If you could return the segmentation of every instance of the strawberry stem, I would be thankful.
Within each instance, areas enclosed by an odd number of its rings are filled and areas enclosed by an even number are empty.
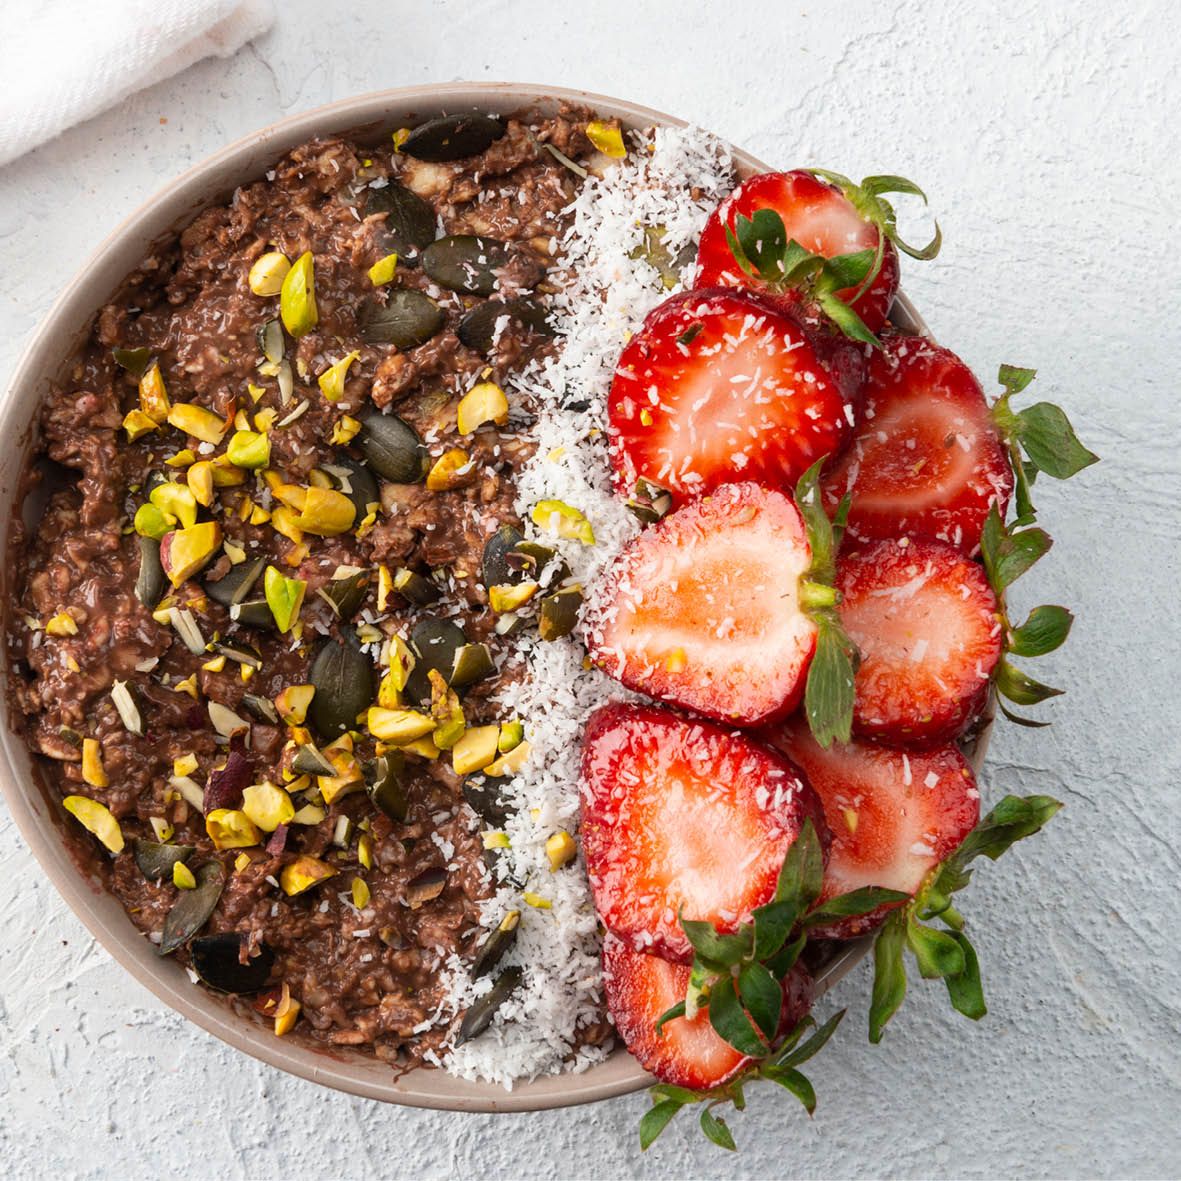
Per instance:
[[[833,587],[826,584],[805,579],[801,579],[799,586],[799,599],[801,607],[808,613],[819,610],[835,607],[840,602],[840,595]]]

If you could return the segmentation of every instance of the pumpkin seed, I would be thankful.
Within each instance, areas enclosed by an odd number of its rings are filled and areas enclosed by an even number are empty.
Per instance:
[[[259,348],[267,362],[277,366],[284,358],[285,346],[282,323],[279,319],[275,318],[259,326],[256,333],[256,337]]]
[[[155,611],[164,595],[168,582],[160,560],[160,541],[148,537],[139,535],[140,564],[136,582],[135,593],[140,602],[151,611]]]
[[[441,590],[433,581],[419,573],[405,568],[397,568],[393,578],[393,589],[414,605],[425,606],[436,602],[441,596]]]
[[[629,258],[633,260],[644,260],[659,274],[664,290],[671,290],[680,283],[682,269],[695,259],[696,249],[691,242],[686,244],[674,255],[665,243],[667,228],[662,225],[645,225],[643,229],[644,241],[630,252]]]
[[[489,296],[495,290],[497,281],[496,272],[507,264],[508,255],[507,244],[495,239],[471,235],[452,235],[436,240],[422,252],[421,263],[424,271],[434,282],[452,291],[472,295]]]
[[[367,466],[346,455],[338,455],[334,460],[333,464],[325,466],[325,470],[337,490],[341,491],[352,500],[356,511],[356,520],[361,521],[369,514],[369,505],[380,502],[380,492],[375,478]]]
[[[190,947],[192,966],[204,983],[219,992],[245,994],[261,991],[267,985],[274,964],[275,954],[265,943],[260,945],[257,953],[245,963],[241,963],[241,950],[244,937],[237,931],[196,938]]]
[[[369,658],[354,641],[349,640],[343,643],[326,639],[313,661],[309,673],[309,681],[316,690],[308,711],[308,718],[313,728],[322,738],[333,739],[356,726],[358,716],[364,713],[373,702],[375,695],[374,670]]]
[[[486,588],[508,584],[514,579],[514,572],[508,561],[508,554],[512,551],[524,540],[523,535],[517,527],[509,524],[503,524],[487,540],[483,550],[481,568],[481,578]]]
[[[337,618],[344,620],[350,620],[360,608],[365,599],[371,575],[370,571],[362,570],[348,576],[335,578],[318,590],[318,594],[329,604]]]
[[[275,625],[274,615],[268,603],[265,599],[255,599],[233,604],[229,610],[231,619],[243,626],[260,629],[272,629]]]
[[[454,667],[456,653],[467,644],[467,640],[462,628],[450,619],[428,617],[418,621],[412,628],[410,634],[410,644],[417,658],[413,669],[406,682],[405,692],[410,699],[417,702],[429,701],[431,696],[429,673],[433,669],[446,678],[450,675]]]
[[[510,910],[498,927],[488,933],[477,951],[470,970],[471,978],[477,979],[491,972],[499,963],[516,942],[520,916],[519,911]]]
[[[523,969],[518,966],[512,966],[503,970],[490,991],[476,1000],[468,1010],[463,1019],[453,1045],[459,1046],[478,1037],[489,1028],[496,1013],[502,1005],[520,985],[523,979]]]
[[[495,673],[496,667],[489,649],[484,643],[466,644],[456,651],[449,680],[451,687],[461,689]]]
[[[440,896],[445,888],[447,881],[447,871],[441,868],[433,868],[424,871],[407,883],[405,900],[411,909],[417,909]]]
[[[462,788],[464,799],[476,814],[491,825],[500,828],[506,823],[512,811],[504,794],[511,781],[509,777],[496,777],[477,772],[465,778]]]
[[[337,770],[333,763],[312,743],[299,745],[292,762],[292,769],[301,775],[324,776],[337,776]]]
[[[262,668],[262,659],[259,650],[252,645],[227,641],[214,642],[212,647],[215,652],[239,664],[245,665],[257,671]]]
[[[399,147],[403,154],[425,161],[435,163],[454,161],[481,153],[505,134],[505,127],[499,119],[473,111],[467,114],[447,116],[430,120],[411,130]]]
[[[371,467],[383,478],[393,483],[407,484],[420,482],[425,473],[426,452],[416,431],[402,419],[395,415],[372,411],[362,419],[362,430],[357,439],[357,443]]]
[[[582,587],[575,586],[560,590],[542,599],[539,610],[538,627],[540,638],[545,641],[552,641],[570,635],[577,624],[579,611],[583,600]]]
[[[260,721],[274,725],[278,724],[280,720],[278,713],[271,699],[254,694],[248,693],[243,696],[243,706],[256,718]]]
[[[409,801],[402,780],[404,768],[404,757],[401,751],[389,751],[384,755],[378,757],[365,765],[366,791],[373,805],[390,819],[400,823],[406,820],[409,808]]]
[[[173,864],[186,862],[195,850],[195,846],[167,844],[136,837],[133,841],[133,853],[136,864],[145,878],[151,881],[172,880]]]
[[[225,868],[219,860],[212,860],[201,866],[196,872],[196,888],[181,892],[165,920],[159,951],[160,956],[168,954],[192,938],[211,916],[218,902],[225,883]]]
[[[534,300],[525,297],[504,301],[490,299],[475,305],[462,316],[457,327],[457,335],[463,345],[487,355],[493,348],[498,323],[505,317],[542,335],[553,336],[553,326],[549,323],[546,309]]]
[[[445,316],[441,308],[428,296],[416,290],[400,288],[389,292],[384,303],[375,298],[368,299],[361,306],[356,318],[362,339],[368,344],[391,344],[401,350],[412,349],[432,338],[443,327]]]
[[[259,558],[254,560],[249,560],[231,568],[223,577],[215,581],[206,579],[203,584],[203,589],[208,596],[224,606],[229,607],[242,602],[248,595],[265,568],[266,558]]]
[[[559,585],[572,576],[569,565],[553,547],[529,540],[521,540],[507,556],[507,564],[517,577],[538,582],[543,590]]]
[[[417,259],[418,253],[435,239],[437,224],[436,212],[428,202],[395,180],[391,180],[383,188],[369,189],[365,212],[367,217],[385,212],[385,250],[398,254],[399,262],[409,263]]]

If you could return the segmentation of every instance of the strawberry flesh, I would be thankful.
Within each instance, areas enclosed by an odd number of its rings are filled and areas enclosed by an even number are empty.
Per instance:
[[[844,628],[862,654],[855,681],[854,728],[857,733],[901,745],[935,745],[957,737],[982,711],[987,701],[991,676],[1002,653],[1003,639],[996,597],[981,566],[945,543],[935,541],[883,542],[843,554],[838,562],[837,587],[842,597],[839,611]]]
[[[727,1083],[751,1062],[720,1037],[711,1026],[707,1010],[701,1010],[692,1020],[682,1017],[667,1022],[658,1034],[655,1023],[667,1010],[685,998],[690,972],[688,965],[672,963],[654,955],[637,953],[609,935],[603,943],[604,990],[609,1011],[627,1048],[645,1069],[667,1084],[699,1090]],[[805,1016],[811,1007],[812,981],[802,969],[795,968],[784,981],[784,1003],[781,1012],[781,1031],[790,1030]]]
[[[671,492],[676,503],[705,493],[733,480],[753,480],[773,487],[790,488],[816,460],[839,451],[848,437],[855,414],[843,391],[850,385],[847,357],[822,357],[798,322],[743,293],[720,290],[691,292],[671,298],[655,310],[623,350],[609,394],[610,453],[617,491],[629,496],[640,476]]]
[[[629,688],[725,722],[752,726],[785,717],[799,702],[816,643],[817,627],[799,606],[797,584],[811,563],[811,551],[798,509],[786,495],[748,483],[724,485],[712,495],[681,508],[639,534],[617,557],[589,598],[584,637],[593,661]]]
[[[782,218],[788,240],[794,239],[807,250],[826,258],[877,248],[881,231],[865,219],[838,189],[802,171],[761,173],[744,181],[712,213],[702,233],[698,251],[696,284],[698,288],[723,286],[749,288],[785,306],[806,312],[804,292],[772,288],[761,278],[746,274],[735,260],[726,236],[726,228],[733,230],[739,214],[751,219],[758,209],[772,209]],[[898,287],[899,265],[896,247],[886,241],[881,268],[872,285],[851,305],[872,333],[883,327]],[[857,293],[853,288],[838,293],[846,303]]]
[[[970,370],[953,353],[920,338],[897,336],[888,338],[869,363],[860,417],[850,447],[829,470],[823,486],[830,514],[845,493],[851,494],[850,535],[864,540],[908,536],[946,541],[969,555],[977,552],[985,519],[994,502],[1003,516],[1012,493],[1013,478],[1004,444],[993,423],[984,393]]]
[[[771,900],[785,854],[809,817],[821,834],[826,834],[821,810],[810,789],[789,760],[742,735],[651,706],[616,703],[593,713],[584,736],[581,773],[582,841],[595,905],[604,926],[632,949],[687,963],[693,955],[679,918],[711,921],[723,932],[733,932],[759,906]]]
[[[803,770],[822,802],[833,841],[825,873],[821,901],[871,885],[914,894],[930,871],[956,849],[979,820],[979,795],[971,766],[954,745],[923,752],[908,752],[859,741],[821,749],[802,720],[792,719],[776,742]],[[867,915],[845,918],[814,930],[816,937],[852,938],[878,926],[898,903],[881,907]]]

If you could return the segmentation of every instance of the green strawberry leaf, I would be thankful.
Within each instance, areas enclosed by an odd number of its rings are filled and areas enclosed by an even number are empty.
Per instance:
[[[1039,470],[1054,478],[1064,480],[1099,461],[1099,457],[1088,449],[1079,441],[1067,416],[1061,408],[1048,402],[1039,402],[1019,412],[1017,436],[1024,451]]]
[[[771,972],[760,963],[753,962],[743,965],[737,977],[737,990],[741,1002],[768,1042],[773,1040],[778,1030],[783,1001],[783,992],[781,984]]]
[[[753,931],[744,928],[735,934],[720,934],[709,921],[687,920],[681,916],[680,923],[690,943],[699,956],[714,966],[728,967],[747,957],[753,947]]]
[[[1009,795],[1000,800],[968,835],[958,848],[941,866],[934,883],[941,893],[950,895],[967,884],[966,867],[980,855],[995,861],[1017,842],[1039,832],[1062,807],[1062,803],[1047,796],[1020,797]]]
[[[907,916],[905,910],[893,913],[879,931],[874,944],[874,977],[869,1015],[869,1040],[875,1044],[880,1042],[886,1025],[901,1006],[905,998],[907,983],[903,954],[906,943]]]
[[[795,939],[785,944],[781,950],[769,958],[765,962],[770,971],[780,980],[784,979],[798,960],[807,942],[807,932],[801,932]]]
[[[700,1118],[700,1125],[703,1132],[710,1141],[718,1146],[731,1151],[736,1151],[736,1145],[728,1127],[723,1119],[714,1115],[712,1109],[707,1107],[702,1110]]]
[[[865,324],[857,312],[834,293],[825,293],[818,296],[818,302],[821,309],[846,337],[880,348],[880,340]]]
[[[823,848],[811,818],[806,818],[796,839],[788,848],[778,876],[774,901],[788,903],[796,909],[797,915],[806,912],[819,896],[823,886],[824,863]]]
[[[718,1035],[740,1053],[756,1058],[762,1057],[766,1052],[767,1047],[744,1010],[737,994],[733,977],[727,974],[719,979],[711,989],[708,1012],[712,1027]]]
[[[964,967],[962,971],[944,976],[952,1006],[960,1013],[973,1020],[981,1020],[987,1012],[977,956],[971,943],[963,932],[953,932],[950,937],[956,940],[962,951],[964,959]]]
[[[921,975],[926,979],[943,978],[963,972],[965,968],[965,959],[963,950],[951,934],[923,926],[911,915],[907,924],[906,937],[908,946],[915,957]]]
[[[864,887],[829,899],[808,914],[804,922],[805,929],[828,923],[841,918],[865,915],[884,905],[906,901],[911,897],[907,893],[879,887]]]
[[[998,693],[1018,705],[1034,705],[1053,697],[1062,695],[1065,691],[1042,684],[1030,677],[1007,660],[1001,660],[996,675],[996,686]]]
[[[807,675],[805,687],[805,711],[812,734],[822,748],[826,749],[834,742],[847,743],[851,736],[857,649],[845,632],[835,611],[816,618],[818,629],[815,653]]]
[[[1006,390],[1006,394],[1011,396],[1022,392],[1035,378],[1037,373],[1035,369],[1025,368],[1003,363],[999,366],[998,381]]]
[[[1022,727],[1029,728],[1045,728],[1053,724],[1047,721],[1040,721],[1023,717],[1014,713],[1006,707],[1002,701],[998,700],[996,703],[998,709],[1007,720]]]
[[[825,456],[815,462],[798,480],[794,494],[794,501],[802,517],[811,554],[811,561],[807,575],[808,581],[830,587],[835,581],[837,544],[833,526],[823,506],[820,488],[820,475],[829,456]]]
[[[986,519],[981,539],[981,554],[990,583],[999,599],[1010,585],[1028,571],[1052,546],[1052,538],[1043,530],[1036,527],[1011,531],[1004,525],[994,502]]]
[[[701,1096],[698,1092],[670,1084],[660,1083],[654,1085],[649,1089],[649,1093],[653,1098],[654,1102],[659,1099],[670,1099],[683,1104],[692,1104],[700,1101]]]
[[[817,1102],[814,1088],[806,1076],[794,1069],[772,1066],[764,1069],[763,1076],[787,1090],[798,1099],[810,1116],[814,1114]]]
[[[861,285],[872,272],[877,253],[873,248],[830,257],[823,263],[821,280],[824,290],[837,292]]]
[[[683,1104],[673,1099],[666,1099],[658,1102],[645,1113],[640,1122],[639,1131],[641,1150],[646,1150],[660,1135],[682,1108]]]
[[[657,1020],[655,1024],[655,1029],[658,1034],[662,1034],[664,1025],[670,1021],[685,1016],[686,1010],[686,1002],[682,1000],[664,1012]]]
[[[770,902],[752,910],[752,917],[754,924],[754,960],[765,961],[774,956],[781,950],[788,939],[799,917],[800,909],[793,899],[783,899]]]
[[[1025,622],[1019,627],[1011,630],[1009,640],[1008,651],[1015,655],[1026,657],[1035,657],[1053,652],[1063,644],[1069,635],[1073,621],[1073,614],[1064,607],[1053,605],[1043,605],[1033,609]]]
[[[791,1047],[789,1052],[779,1051],[774,1060],[777,1066],[788,1068],[798,1066],[815,1056],[830,1039],[845,1016],[846,1010],[841,1009],[837,1012],[821,1026],[801,1045]],[[810,1027],[811,1019],[807,1018],[796,1029],[805,1029]]]

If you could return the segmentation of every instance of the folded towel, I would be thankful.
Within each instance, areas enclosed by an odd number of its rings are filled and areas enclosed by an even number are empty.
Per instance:
[[[0,165],[83,121],[210,55],[229,56],[269,27],[273,19],[272,0],[7,0],[0,8],[0,36],[6,73],[0,107]]]

